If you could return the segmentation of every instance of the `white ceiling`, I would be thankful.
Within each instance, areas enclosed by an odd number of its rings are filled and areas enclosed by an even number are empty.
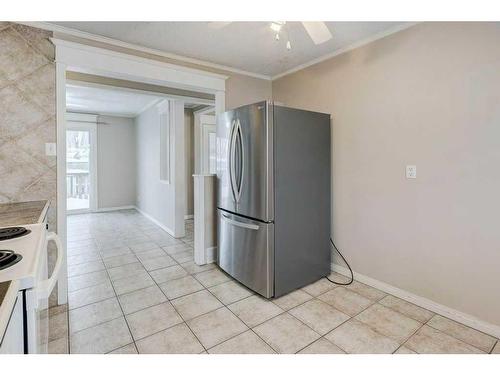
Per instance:
[[[147,108],[155,103],[165,99],[164,97],[128,91],[121,89],[117,89],[110,87],[91,87],[68,84],[66,88],[66,102],[67,110],[73,112],[82,112],[95,114],[110,115],[126,117],[135,117]]]
[[[292,44],[292,50],[288,51],[285,46],[286,37],[282,37],[280,41],[276,41],[269,22],[233,22],[222,28],[212,28],[209,22],[57,22],[58,25],[162,51],[231,67],[254,73],[270,76],[274,76],[321,57],[346,48],[394,28],[404,26],[404,22],[325,22],[334,37],[323,44],[315,45],[308,35],[300,22],[287,22],[289,38]]]

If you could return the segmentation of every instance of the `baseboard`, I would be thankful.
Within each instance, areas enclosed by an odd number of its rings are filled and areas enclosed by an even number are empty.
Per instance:
[[[188,215],[185,215],[184,218],[186,220],[193,219],[194,217],[194,215],[192,214]]]
[[[358,273],[354,272],[355,281],[356,280],[407,301],[421,307],[480,331],[500,339],[500,326],[495,325],[484,321],[478,318],[451,308],[435,302],[426,298],[417,295],[386,283]],[[346,276],[350,276],[349,270],[345,267],[332,263],[331,268],[334,271]]]
[[[173,231],[160,222],[156,219],[150,215],[146,213],[140,209],[136,206],[134,208],[141,214],[145,217],[152,221],[154,223],[170,235],[175,238]]]
[[[217,247],[211,247],[205,249],[205,253],[207,264],[211,263],[215,263],[217,259]]]
[[[129,205],[125,206],[107,207],[103,207],[96,209],[95,213],[96,212],[108,212],[122,210],[132,209],[136,209],[136,206],[132,205]]]

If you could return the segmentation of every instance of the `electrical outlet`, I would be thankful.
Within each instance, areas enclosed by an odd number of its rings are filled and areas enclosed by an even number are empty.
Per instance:
[[[45,152],[46,156],[56,156],[57,154],[56,143],[45,143]]]
[[[416,179],[416,165],[407,165],[406,168],[406,178],[409,179]]]

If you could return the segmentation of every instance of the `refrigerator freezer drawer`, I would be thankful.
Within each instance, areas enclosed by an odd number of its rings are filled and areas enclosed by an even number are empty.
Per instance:
[[[220,210],[218,210],[218,264],[222,269],[244,285],[267,298],[273,297],[274,292],[274,223],[264,223],[252,220]]]

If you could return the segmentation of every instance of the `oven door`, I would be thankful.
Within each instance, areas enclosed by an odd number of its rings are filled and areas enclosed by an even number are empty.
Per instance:
[[[252,220],[220,210],[218,210],[218,263],[219,267],[243,284],[254,291],[268,298],[272,297],[274,293],[274,224]]]
[[[34,288],[26,291],[27,330],[28,354],[44,354],[48,353],[49,330],[49,298],[57,282],[62,266],[64,254],[62,245],[58,237],[55,233],[51,232],[46,235],[46,239],[40,243],[44,244],[40,250],[40,253],[36,284]],[[48,246],[50,242],[55,243],[57,250],[57,259],[52,274],[48,278]]]

